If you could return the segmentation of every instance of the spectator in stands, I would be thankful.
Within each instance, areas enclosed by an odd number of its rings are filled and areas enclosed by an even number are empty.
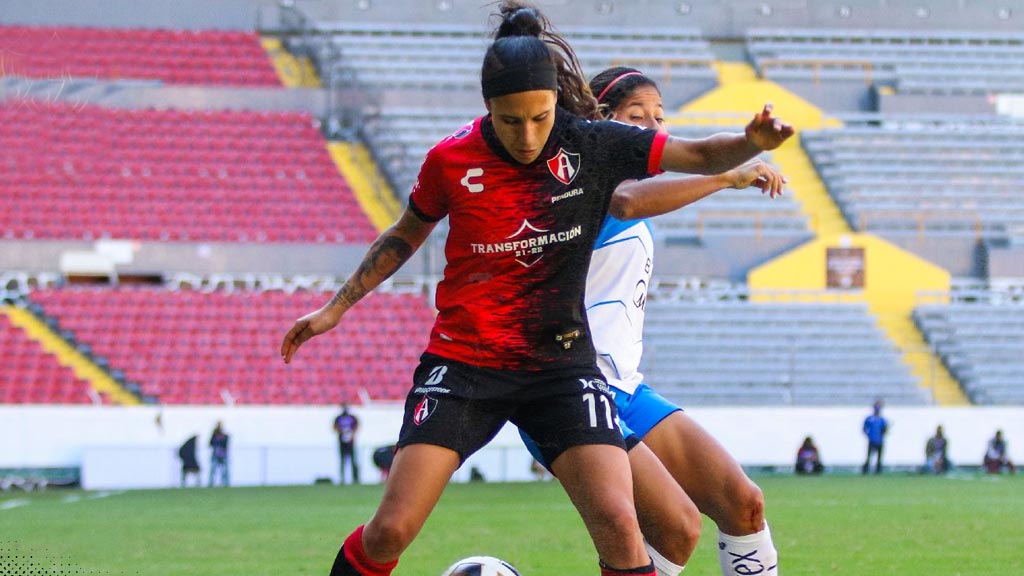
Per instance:
[[[738,557],[761,561],[765,567],[777,565],[777,556],[764,515],[764,494],[726,450],[692,418],[645,383],[639,365],[642,356],[646,286],[650,285],[654,248],[649,219],[622,220],[607,215],[592,254],[587,280],[585,303],[600,370],[613,391],[622,426],[643,441],[692,500],[699,511],[709,516],[718,526],[720,566],[724,575],[735,574],[734,558]],[[665,133],[662,96],[655,81],[633,67],[613,67],[599,73],[589,83],[605,118]],[[664,176],[623,186],[663,186],[674,193],[675,208],[682,207],[728,187],[742,189],[782,177],[758,159],[715,176]],[[641,528],[666,523],[651,512],[659,509],[657,501],[662,496],[645,487],[647,451],[633,448],[629,451]],[[668,546],[654,537],[648,539],[659,574],[676,574],[682,567],[658,551]],[[538,461],[544,461],[529,437],[523,439]],[[772,197],[782,190],[767,189]]]
[[[926,443],[925,449],[926,461],[925,468],[927,472],[934,474],[943,474],[949,471],[950,465],[947,455],[948,442],[944,434],[943,426],[939,425],[934,436],[930,437]]]
[[[229,446],[229,435],[224,431],[222,422],[218,421],[216,424],[209,441],[209,445],[211,449],[211,466],[209,476],[209,486],[212,487],[215,483],[215,478],[219,476],[219,480],[222,486],[229,486],[229,468],[228,464]]]
[[[187,477],[194,474],[195,480],[195,484],[197,487],[201,485],[200,474],[200,468],[197,456],[197,449],[198,435],[192,435],[179,447],[178,456],[182,463],[180,482],[181,487],[185,487],[187,483]]]
[[[601,375],[582,308],[589,255],[606,212],[628,220],[674,209],[665,190],[642,188],[620,191],[616,184],[664,170],[715,173],[738,166],[764,149],[776,147],[792,134],[792,128],[771,117],[770,108],[757,115],[745,133],[692,142],[612,122],[590,122],[597,105],[581,76],[576,56],[536,10],[508,0],[501,3],[502,21],[483,60],[482,90],[488,113],[429,150],[405,212],[370,248],[362,263],[328,304],[296,320],[282,342],[281,355],[289,363],[302,343],[337,326],[345,312],[408,261],[441,219],[449,216],[446,271],[435,296],[438,313],[429,343],[413,376],[394,463],[380,504],[370,520],[347,537],[335,560],[331,576],[367,575],[388,576],[427,519],[454,471],[510,420],[532,436],[577,508],[598,552],[602,575],[655,576],[636,517],[624,439],[616,423],[614,402]],[[675,483],[665,483],[662,494],[677,497],[670,509],[689,522],[693,505]],[[649,472],[667,473],[654,457]],[[780,190],[782,181],[771,180],[767,186]]]
[[[340,472],[339,483],[346,484],[346,467],[350,468],[352,483],[359,484],[359,470],[355,450],[355,439],[359,424],[358,418],[349,411],[349,406],[347,402],[342,404],[341,413],[336,416],[333,423],[333,428],[338,437],[340,461]]]
[[[821,461],[819,451],[811,436],[807,436],[798,450],[796,458],[795,469],[795,473],[800,475],[819,474],[823,473],[824,467]]]
[[[875,467],[874,472],[879,475],[882,470],[882,462],[884,443],[884,439],[889,427],[889,423],[881,414],[883,402],[877,399],[873,406],[872,414],[865,419],[863,425],[863,432],[868,440],[867,456],[862,469],[862,474],[868,474],[872,457],[875,456]]]
[[[983,465],[986,472],[992,474],[999,474],[1005,467],[1012,475],[1015,471],[1015,466],[1008,456],[1007,445],[1006,441],[1003,439],[1002,430],[997,430],[994,437],[989,441],[983,461]]]

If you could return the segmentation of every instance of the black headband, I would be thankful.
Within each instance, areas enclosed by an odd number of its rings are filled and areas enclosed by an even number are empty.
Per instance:
[[[516,93],[534,90],[558,90],[558,75],[556,66],[550,62],[536,62],[530,64],[507,67],[489,76],[482,79],[482,92],[485,99]]]

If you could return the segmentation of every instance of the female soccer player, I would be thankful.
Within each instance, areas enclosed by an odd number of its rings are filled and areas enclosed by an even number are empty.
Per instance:
[[[281,357],[289,363],[302,343],[338,325],[344,313],[407,261],[442,217],[449,217],[445,274],[436,291],[437,319],[409,392],[397,452],[380,504],[370,520],[347,537],[331,569],[331,575],[387,576],[422,527],[455,470],[510,420],[532,436],[579,512],[599,554],[601,574],[655,576],[636,518],[629,465],[612,398],[597,366],[582,300],[589,256],[606,212],[622,215],[635,202],[645,201],[647,194],[615,199],[616,184],[660,171],[720,171],[734,167],[765,149],[777,147],[793,130],[763,113],[748,133],[707,145],[617,123],[587,121],[597,111],[574,54],[535,9],[507,0],[501,4],[502,21],[484,58],[481,83],[487,114],[442,141],[428,153],[404,214],[376,240],[353,275],[325,306],[296,320],[282,342]]]
[[[657,455],[702,513],[708,515],[718,526],[720,564],[723,576],[775,573],[777,556],[765,518],[763,493],[732,457],[710,434],[678,407],[648,387],[639,371],[646,292],[652,272],[653,244],[647,220],[623,220],[609,214],[605,220],[594,251],[586,285],[586,308],[600,367],[614,394],[621,420]],[[662,98],[655,82],[634,68],[614,67],[595,76],[589,84],[607,118],[665,132]],[[658,186],[675,189],[675,193],[649,197],[672,200],[671,210],[698,200],[722,188],[758,186],[773,198],[781,192],[781,176],[755,160],[738,168],[713,177],[661,177],[634,184],[634,188]],[[662,571],[659,565],[659,574],[679,574],[671,569]]]
[[[763,520],[763,496],[730,455],[684,412],[645,385],[639,369],[645,304],[653,263],[654,245],[647,216],[677,209],[725,188],[743,189],[756,185],[773,198],[782,192],[783,177],[758,159],[714,176],[665,177],[619,184],[616,196],[635,196],[645,192],[648,200],[625,211],[634,220],[606,216],[593,253],[586,288],[586,308],[601,371],[612,388],[624,433],[645,441],[635,447],[628,443],[639,521],[659,576],[675,576],[681,573],[692,549],[693,537],[672,524],[673,517],[664,513],[666,495],[660,478],[662,466],[650,467],[650,457],[659,458],[700,511],[709,515],[720,527],[719,552],[723,575],[746,574],[774,568],[776,554]],[[665,133],[662,98],[656,83],[637,69],[616,66],[597,74],[589,84],[605,118]],[[693,522],[693,511],[687,506],[681,512],[688,522]],[[528,448],[536,453],[530,437],[523,435]]]

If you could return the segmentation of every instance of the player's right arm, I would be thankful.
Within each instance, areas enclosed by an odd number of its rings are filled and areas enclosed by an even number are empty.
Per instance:
[[[397,222],[381,234],[370,248],[358,267],[329,302],[319,309],[296,320],[282,342],[280,353],[285,363],[289,363],[300,346],[312,337],[328,331],[337,326],[345,312],[399,269],[421,246],[437,223],[424,221],[407,208]]]

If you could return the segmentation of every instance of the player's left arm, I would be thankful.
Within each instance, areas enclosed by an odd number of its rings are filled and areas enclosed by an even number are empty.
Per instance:
[[[775,149],[796,132],[792,126],[778,118],[772,117],[772,104],[766,104],[761,112],[755,115],[745,128],[744,133],[720,133],[697,141],[675,137],[669,137],[665,145],[660,166],[665,171],[699,174],[716,174],[736,167],[753,158],[764,151]]]
[[[760,160],[755,159],[735,169],[711,176],[685,176],[665,175],[639,181],[626,181],[619,184],[613,194],[608,213],[622,221],[656,216],[679,209],[725,188],[744,189],[755,185],[772,198],[782,194],[786,180],[776,169]]]

